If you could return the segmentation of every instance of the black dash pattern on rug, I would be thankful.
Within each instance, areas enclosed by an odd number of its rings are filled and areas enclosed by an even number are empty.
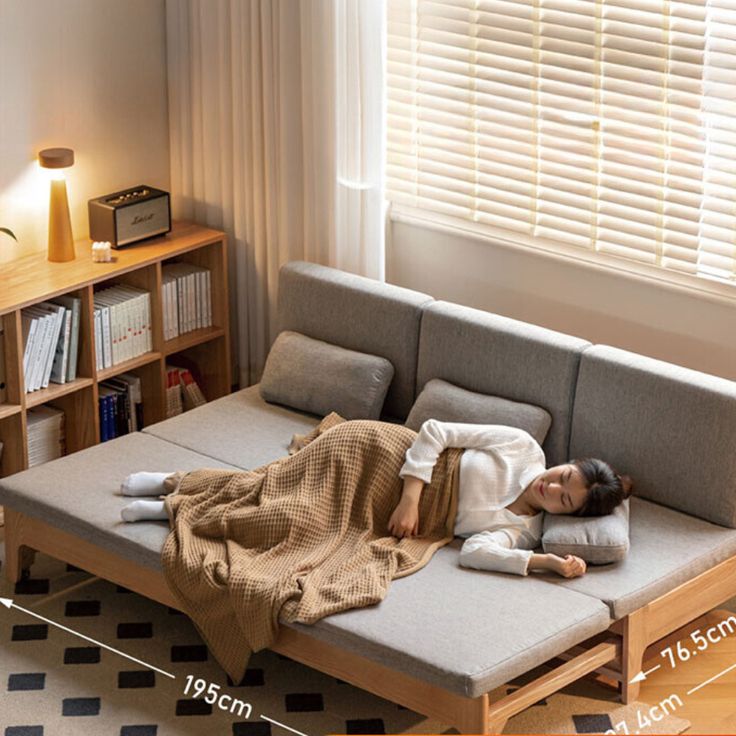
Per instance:
[[[65,616],[70,617],[80,617],[99,616],[101,611],[101,602],[97,600],[82,600],[78,601],[67,601],[65,607]]]
[[[45,624],[32,624],[28,625],[13,625],[11,639],[13,641],[25,641],[46,640],[48,637],[48,626]]]
[[[158,725],[125,725],[121,727],[120,736],[157,736],[158,729]]]
[[[287,712],[315,712],[324,710],[323,698],[321,693],[294,693],[285,695],[285,708]]]
[[[153,637],[153,624],[149,622],[134,622],[132,623],[119,623],[117,629],[117,638],[122,639],[149,639]]]
[[[131,688],[151,688],[155,687],[155,673],[150,670],[143,670],[139,671],[122,671],[118,673],[118,688],[122,689]]]
[[[202,645],[175,645],[171,647],[171,662],[200,662],[207,661],[208,657],[208,652],[206,646]]]
[[[64,665],[90,664],[98,664],[101,659],[101,651],[100,647],[70,647],[65,649],[64,656]]]
[[[26,691],[43,690],[45,687],[45,673],[20,673],[16,674],[10,674],[8,682],[8,691]]]
[[[44,736],[44,728],[40,725],[21,725],[19,726],[10,726],[5,729],[4,736]]]
[[[271,736],[271,724],[267,722],[254,722],[250,723],[246,722],[242,722],[238,723],[234,723],[232,727],[232,736]]]
[[[575,732],[579,734],[592,733],[604,733],[609,730],[613,729],[613,725],[608,714],[582,714],[578,715],[572,715],[572,719],[575,727]]]
[[[212,715],[212,706],[203,700],[182,699],[177,701],[176,706],[176,716],[191,716]]]
[[[91,697],[93,698],[70,698],[62,700],[62,716],[94,716],[99,715],[100,709],[100,698]]]

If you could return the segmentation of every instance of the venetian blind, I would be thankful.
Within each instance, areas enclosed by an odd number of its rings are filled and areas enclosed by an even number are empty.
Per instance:
[[[476,229],[499,228],[512,239],[539,240],[736,283],[736,0],[388,0],[388,131],[387,188],[390,201]]]

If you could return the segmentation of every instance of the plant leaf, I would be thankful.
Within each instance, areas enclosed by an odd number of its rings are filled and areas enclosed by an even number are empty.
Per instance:
[[[17,239],[13,232],[7,228],[3,227],[0,227],[0,232],[4,233],[11,237],[17,242]]]

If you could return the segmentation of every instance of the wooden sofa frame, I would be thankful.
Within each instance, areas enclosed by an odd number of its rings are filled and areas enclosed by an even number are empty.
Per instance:
[[[320,641],[300,631],[284,627],[271,649],[304,664],[420,713],[456,727],[461,733],[500,734],[509,718],[581,677],[595,673],[601,682],[617,688],[625,704],[638,698],[640,683],[628,683],[642,668],[644,663],[672,643],[687,635],[695,621],[736,594],[736,555],[615,622],[604,632],[560,655],[553,670],[508,695],[504,685],[475,698],[461,696]],[[173,608],[181,608],[167,585],[162,573],[135,563],[39,520],[5,507],[6,576],[11,583],[18,582],[31,564],[37,550]]]

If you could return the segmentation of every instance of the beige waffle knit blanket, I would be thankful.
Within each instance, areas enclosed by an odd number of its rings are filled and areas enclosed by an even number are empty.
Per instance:
[[[420,500],[420,536],[401,540],[389,535],[387,523],[401,496],[403,482],[398,473],[417,433],[404,426],[369,420],[345,421],[333,412],[306,438],[306,446],[295,454],[251,471],[199,470],[184,474],[178,492],[166,498],[172,530],[161,553],[166,581],[226,672],[236,683],[242,679],[251,653],[270,646],[278,636],[279,621],[311,623],[336,612],[377,603],[384,598],[391,580],[415,572],[427,563],[436,549],[452,540],[457,501],[460,449],[443,450]]]

